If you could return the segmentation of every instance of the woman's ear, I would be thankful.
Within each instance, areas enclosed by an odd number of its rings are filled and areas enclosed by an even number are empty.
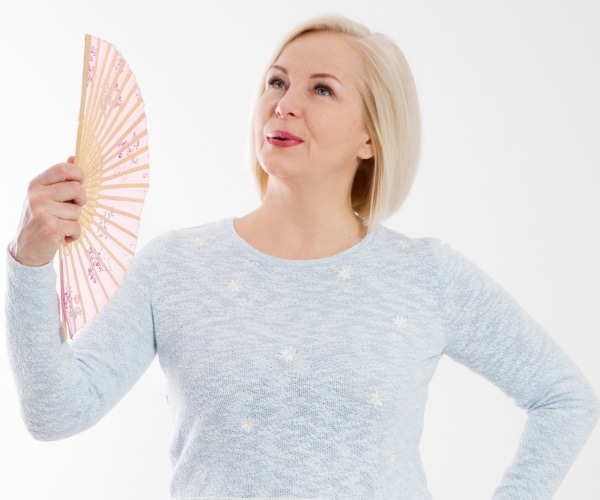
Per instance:
[[[358,153],[358,157],[363,160],[371,159],[374,155],[374,148],[371,140],[368,136],[365,141],[360,147]]]

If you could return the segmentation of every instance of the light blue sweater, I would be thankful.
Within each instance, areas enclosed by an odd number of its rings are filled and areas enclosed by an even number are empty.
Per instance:
[[[598,402],[591,388],[573,363],[513,300],[473,264],[435,239],[411,239],[383,227],[369,233],[358,245],[333,257],[306,261],[291,261],[267,256],[250,247],[235,232],[231,218],[217,223],[172,232],[151,242],[137,255],[116,298],[69,343],[61,344],[53,265],[29,269],[8,258],[7,316],[9,349],[26,425],[38,439],[61,439],[90,427],[109,411],[139,378],[157,353],[168,382],[168,398],[175,424],[171,453],[173,467],[172,494],[175,498],[226,498],[430,499],[419,451],[428,384],[443,353],[491,380],[529,413],[518,451],[495,494],[494,499],[544,499],[552,496],[598,418]]]

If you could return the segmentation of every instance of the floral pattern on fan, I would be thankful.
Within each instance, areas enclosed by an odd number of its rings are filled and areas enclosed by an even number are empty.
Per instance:
[[[135,252],[141,212],[149,184],[148,138],[143,98],[134,76],[127,62],[111,43],[86,34],[80,112],[75,162],[85,170],[84,186],[88,199],[81,216],[82,235],[77,241],[70,243],[63,242],[59,248],[60,271],[60,294],[64,339],[73,338],[77,331],[98,314],[118,290]]]

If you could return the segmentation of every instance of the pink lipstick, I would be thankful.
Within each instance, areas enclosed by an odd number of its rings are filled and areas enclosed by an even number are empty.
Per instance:
[[[304,142],[302,139],[289,132],[281,130],[277,130],[267,133],[266,140],[269,144],[280,147],[291,147],[296,146]]]

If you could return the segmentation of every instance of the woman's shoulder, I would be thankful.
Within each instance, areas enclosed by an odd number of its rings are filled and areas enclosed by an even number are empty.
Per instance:
[[[172,245],[182,244],[188,242],[199,243],[199,239],[219,239],[227,236],[232,218],[226,218],[218,220],[207,222],[198,225],[180,228],[172,228],[152,238],[147,245],[167,244]]]
[[[377,253],[381,256],[386,256],[392,262],[401,262],[415,270],[427,268],[433,271],[442,272],[464,266],[466,264],[471,264],[469,260],[449,243],[435,236],[410,237],[403,233],[382,225],[377,231]]]
[[[441,247],[445,246],[439,238],[431,236],[413,237],[407,235],[397,230],[384,226],[380,226],[377,230],[377,237],[380,248],[380,251],[384,250],[395,254],[400,252],[406,254],[420,254],[421,256],[435,252]]]
[[[187,254],[190,252],[196,253],[200,247],[205,247],[210,242],[214,243],[219,241],[223,242],[230,237],[230,229],[232,218],[227,218],[200,224],[201,225],[172,229],[168,230],[154,237],[147,243],[143,247],[140,251],[140,256],[151,257],[165,257],[169,255],[174,257]]]

